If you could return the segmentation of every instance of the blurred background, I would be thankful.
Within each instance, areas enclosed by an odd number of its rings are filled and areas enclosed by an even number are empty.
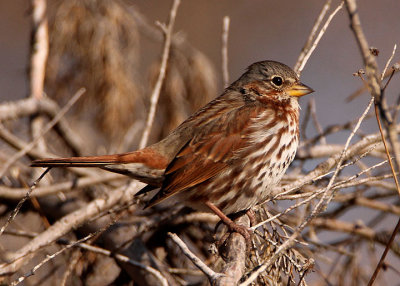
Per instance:
[[[48,11],[50,35],[50,50],[45,83],[45,92],[62,106],[82,86],[88,90],[68,115],[71,125],[87,144],[80,151],[86,155],[129,151],[137,148],[148,110],[151,91],[158,73],[163,37],[154,22],[167,22],[171,1],[140,0],[136,1],[80,1],[48,1]],[[293,67],[320,11],[325,2],[316,0],[302,1],[228,0],[210,1],[183,0],[177,14],[173,47],[152,133],[150,143],[162,138],[194,111],[222,92],[221,41],[223,17],[230,16],[228,51],[228,62],[230,83],[239,77],[250,63],[262,60],[276,60]],[[302,121],[310,100],[315,100],[316,117],[323,130],[332,125],[340,125],[359,117],[369,102],[369,95],[364,93],[349,100],[350,96],[363,85],[359,77],[352,76],[364,65],[349,25],[348,14],[343,8],[334,19],[301,74],[301,81],[315,89],[314,93],[300,100],[303,111]],[[31,12],[28,0],[0,1],[0,98],[2,102],[24,98],[29,95],[28,75],[31,25]],[[381,71],[392,52],[393,46],[400,43],[400,0],[363,0],[358,3],[358,9],[369,44],[380,51],[377,58]],[[400,81],[397,74],[385,92],[389,103],[395,103],[400,93]],[[371,209],[358,209],[344,214],[342,219],[352,221],[371,216]],[[327,144],[343,144],[350,133],[349,129],[326,136]],[[378,132],[376,121],[373,117],[363,123],[360,134]],[[53,153],[62,156],[75,154],[67,148],[60,148],[62,141],[54,146],[48,146]],[[315,136],[317,132],[310,123],[302,135],[303,139]],[[396,220],[393,216],[382,225],[390,229]],[[315,160],[301,167],[310,169],[323,160]],[[332,1],[331,10],[337,7],[340,1]],[[392,62],[400,62],[398,52]],[[399,277],[392,273],[387,277]],[[354,170],[350,167],[347,172]]]
[[[204,1],[186,0],[181,4],[175,28],[186,41],[205,56],[214,69],[216,86],[215,96],[222,91],[221,74],[221,42],[222,22],[223,16],[229,16],[231,20],[229,35],[229,72],[231,81],[237,78],[251,62],[267,59],[274,59],[293,67],[323,3],[317,0],[301,1],[265,1],[261,0],[232,2],[227,0],[215,1]],[[360,79],[350,76],[363,65],[353,36],[349,28],[348,18],[342,9],[332,22],[323,38],[302,73],[302,80],[317,91],[310,96],[315,97],[318,118],[322,126],[345,122],[361,112],[368,100],[367,96],[362,96],[347,104],[346,98],[361,85]],[[26,71],[28,66],[30,30],[29,1],[0,1],[0,100],[10,100],[27,96],[28,90]],[[380,50],[378,61],[382,69],[392,51],[394,44],[399,42],[400,34],[400,20],[398,16],[400,2],[396,0],[362,0],[359,6],[361,20],[370,44]],[[147,82],[150,77],[152,64],[159,58],[161,46],[159,41],[146,36],[146,32],[131,29],[125,32],[138,39],[132,48],[138,51],[134,60],[135,68],[135,82],[140,83]],[[166,22],[171,1],[144,1],[123,1],[126,5],[145,16],[149,24],[153,25],[155,21]],[[132,92],[145,99],[149,96],[149,90],[140,89]],[[60,1],[49,1],[49,11],[55,12],[60,4]],[[400,87],[398,81],[391,84],[388,94]],[[307,98],[301,100],[304,107]],[[332,6],[338,5],[334,0]]]

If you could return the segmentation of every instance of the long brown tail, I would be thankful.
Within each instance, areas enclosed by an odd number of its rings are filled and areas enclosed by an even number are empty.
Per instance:
[[[80,157],[58,158],[49,158],[38,160],[33,161],[31,164],[32,167],[101,167],[109,165],[120,165],[134,163],[138,163],[148,167],[148,168],[161,170],[166,168],[170,160],[164,156],[151,148],[146,148],[139,150],[135,151],[126,153],[98,156]]]
[[[127,160],[123,158],[122,154],[120,155],[110,155],[98,156],[80,157],[58,158],[48,158],[40,160],[36,160],[31,163],[31,167],[99,167],[111,164],[126,162]]]
[[[156,186],[160,186],[164,177],[164,172],[169,162],[168,159],[151,148],[146,148],[137,151],[126,153],[100,156],[80,157],[58,158],[48,158],[40,160],[36,160],[31,163],[31,167],[98,167],[113,172],[129,176],[151,185]]]

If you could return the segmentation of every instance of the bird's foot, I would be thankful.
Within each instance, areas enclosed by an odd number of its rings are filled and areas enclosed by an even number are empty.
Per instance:
[[[230,231],[226,233],[218,240],[217,245],[218,248],[223,245],[231,233],[232,232],[236,232],[242,235],[244,238],[246,242],[247,249],[251,249],[252,245],[252,237],[253,233],[252,229],[249,228],[243,225],[235,223],[235,222],[223,213],[220,209],[210,202],[206,202],[206,205],[220,218],[222,223],[223,223],[227,226]],[[245,211],[252,223],[252,217],[254,220],[254,213],[253,213],[249,215],[249,211]],[[220,223],[218,223],[216,227],[217,228],[218,227]]]
[[[217,248],[220,248],[227,240],[230,235],[234,232],[238,233],[244,237],[246,244],[247,249],[250,250],[252,247],[252,239],[253,233],[252,229],[249,228],[243,225],[235,223],[236,222],[231,221],[228,225],[225,221],[224,224],[226,224],[230,231],[229,231],[222,236],[221,239],[218,240],[217,244]]]

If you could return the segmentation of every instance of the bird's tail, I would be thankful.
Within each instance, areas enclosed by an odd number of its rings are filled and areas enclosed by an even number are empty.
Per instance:
[[[32,167],[101,167],[107,165],[114,164],[118,163],[118,155],[106,155],[102,156],[97,156],[79,157],[57,158],[49,158],[38,160],[33,161],[31,164]]]
[[[96,167],[120,174],[126,175],[152,185],[159,186],[163,180],[165,168],[166,168],[170,160],[150,147],[136,151],[127,153],[99,156],[79,157],[57,158],[49,158],[33,161],[31,164],[32,167]]]

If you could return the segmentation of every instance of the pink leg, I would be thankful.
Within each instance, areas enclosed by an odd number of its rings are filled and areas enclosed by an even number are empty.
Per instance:
[[[246,227],[242,225],[237,224],[224,214],[220,209],[210,202],[205,202],[205,203],[221,220],[225,225],[227,225],[230,230],[241,234],[245,239],[249,250],[251,247],[251,234],[252,234],[251,230]],[[225,236],[223,238],[227,239],[225,237]],[[220,242],[217,244],[221,244]]]

